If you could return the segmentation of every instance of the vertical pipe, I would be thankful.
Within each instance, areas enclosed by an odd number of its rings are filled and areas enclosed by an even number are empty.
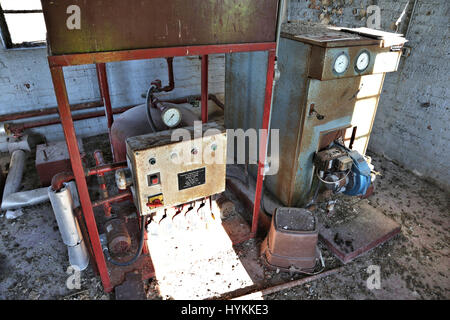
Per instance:
[[[203,55],[201,59],[201,99],[202,119],[202,123],[207,123],[208,121],[208,55]]]
[[[6,180],[3,192],[2,203],[2,207],[5,200],[9,195],[17,192],[20,188],[22,180],[25,165],[26,155],[25,151],[21,150],[15,150],[12,154],[10,162],[9,171]]]
[[[114,120],[113,115],[110,97],[109,91],[108,80],[107,82],[106,64],[104,63],[98,63],[100,64],[96,64],[96,67],[98,80],[101,96],[102,99],[104,104],[106,117],[107,117],[107,121],[108,129],[110,130]]]
[[[262,193],[262,188],[264,177],[265,164],[268,138],[268,132],[271,110],[274,73],[274,69],[276,57],[275,50],[270,50],[268,56],[267,76],[266,81],[265,98],[262,127],[259,144],[259,156],[257,176],[253,214],[252,228],[251,232],[254,237],[256,234],[258,227],[260,204]]]
[[[102,194],[103,199],[105,199],[109,198],[105,177],[104,178],[104,173],[98,173],[97,175],[100,189]],[[96,163],[97,166],[105,165],[102,152],[98,150],[94,151],[94,156]],[[112,209],[110,203],[105,203],[103,206],[106,218],[111,216],[111,211]]]
[[[106,63],[100,63],[96,64],[96,68],[101,97],[102,98],[105,110],[105,114],[107,119],[107,123],[109,135],[112,154],[114,159],[114,155],[113,146],[111,138],[111,128],[114,121],[113,113],[110,96],[108,82],[107,78]]]
[[[51,74],[58,105],[61,121],[71,162],[72,169],[74,174],[78,190],[83,213],[94,253],[96,262],[104,288],[106,292],[112,292],[112,288],[110,279],[98,232],[94,214],[90,198],[80,155],[68,99],[65,81],[62,67],[50,67]]]

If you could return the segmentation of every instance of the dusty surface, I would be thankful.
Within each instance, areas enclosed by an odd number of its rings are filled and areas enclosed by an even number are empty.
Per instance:
[[[390,161],[373,155],[374,166],[382,174],[377,177],[375,194],[369,199],[369,203],[402,225],[402,233],[387,243],[358,258],[344,267],[344,272],[295,288],[270,295],[264,299],[450,299],[449,265],[449,243],[450,211],[449,194],[420,179]],[[69,276],[66,272],[68,265],[67,249],[62,242],[50,203],[24,209],[24,215],[14,220],[8,220],[0,213],[0,299],[114,299],[114,294],[104,294],[100,280],[90,268],[82,272],[80,289],[67,289],[66,282]],[[219,258],[206,269],[186,267],[187,272],[198,274],[202,272],[226,289],[231,282],[230,289],[237,289],[241,283],[246,286],[263,280],[284,281],[301,277],[274,271],[263,270],[257,258],[260,240],[253,240],[230,249],[224,247]],[[158,299],[178,298],[177,294],[187,295],[174,281],[165,292],[161,292],[158,281],[152,281],[147,285],[149,298]],[[82,141],[89,156],[88,161],[93,165],[90,154],[99,147],[105,152],[105,161],[110,160],[107,136],[103,135]],[[39,186],[34,164],[35,153],[29,155],[23,184],[25,190]],[[369,290],[365,283],[370,274],[366,270],[371,265],[379,265],[381,273],[381,289]],[[209,290],[206,285],[188,293],[189,297],[200,298],[216,295],[220,297],[220,291]],[[328,269],[343,265],[326,249],[320,245]],[[234,269],[242,270],[240,262],[249,275],[259,275],[245,279],[236,275]],[[2,154],[0,164],[8,163],[7,154]],[[91,191],[93,198],[99,196],[94,184]],[[236,205],[236,211],[244,213],[242,206]],[[227,274],[234,276],[226,283]],[[208,261],[208,257],[204,256],[199,259]],[[183,245],[188,248],[187,240]]]

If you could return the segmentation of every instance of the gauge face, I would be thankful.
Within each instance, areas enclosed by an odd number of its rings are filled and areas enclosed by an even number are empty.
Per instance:
[[[368,52],[367,51],[363,51],[358,57],[356,63],[356,69],[360,72],[365,71],[369,65],[370,61],[370,56]]]
[[[162,117],[164,124],[169,127],[172,128],[178,125],[181,121],[181,115],[180,111],[176,108],[172,108],[174,107],[170,108],[169,108],[163,112]]]
[[[349,59],[347,54],[343,53],[341,53],[335,60],[333,68],[334,68],[334,70],[337,74],[341,74],[345,72],[347,69],[349,65]]]

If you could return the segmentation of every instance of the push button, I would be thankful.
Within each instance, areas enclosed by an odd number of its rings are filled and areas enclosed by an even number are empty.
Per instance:
[[[147,176],[148,184],[148,186],[152,186],[160,184],[160,177],[159,173],[157,174],[152,174]]]

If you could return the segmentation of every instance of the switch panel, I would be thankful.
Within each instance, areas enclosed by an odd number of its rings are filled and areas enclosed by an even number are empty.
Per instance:
[[[141,214],[149,214],[159,209],[178,205],[210,196],[224,191],[226,178],[226,150],[227,142],[225,129],[214,123],[202,124],[201,131],[193,127],[165,131],[134,137],[127,139],[127,160],[133,176],[135,202]],[[182,141],[178,138],[182,136]]]

